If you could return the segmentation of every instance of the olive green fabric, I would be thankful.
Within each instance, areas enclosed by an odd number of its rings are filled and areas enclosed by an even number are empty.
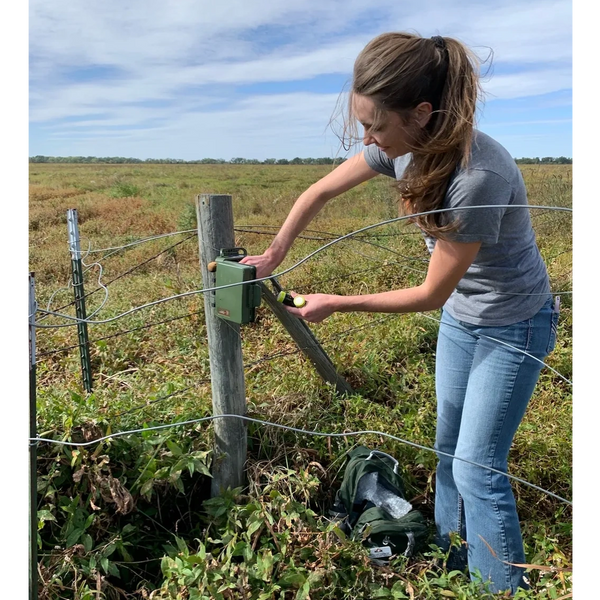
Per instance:
[[[376,472],[380,484],[400,498],[406,500],[404,486],[397,462],[391,457],[360,445],[349,453],[342,484],[337,494],[337,499],[345,507],[347,514],[343,524],[352,539],[361,541],[369,548],[389,546],[393,555],[403,554],[409,556],[423,548],[429,536],[429,528],[422,514],[416,510],[411,510],[401,518],[393,518],[385,509],[375,506],[371,501],[357,501],[357,492],[360,480],[363,476]]]

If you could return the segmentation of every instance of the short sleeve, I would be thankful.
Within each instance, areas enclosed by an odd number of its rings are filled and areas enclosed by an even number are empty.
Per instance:
[[[383,151],[373,143],[364,147],[363,155],[367,163],[371,168],[379,173],[395,178],[396,178],[396,174],[394,166],[394,160],[387,157]]]
[[[448,234],[448,239],[460,242],[481,242],[487,244],[496,244],[499,237],[502,219],[506,211],[506,206],[511,204],[512,194],[512,189],[510,185],[503,177],[492,171],[480,169],[466,169],[450,183],[446,195],[444,207],[458,209],[449,212],[451,219],[459,222],[456,230]]]

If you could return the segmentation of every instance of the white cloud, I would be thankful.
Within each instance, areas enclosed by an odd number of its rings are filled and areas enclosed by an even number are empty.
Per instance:
[[[497,99],[510,99],[541,95],[570,89],[572,85],[572,77],[570,68],[558,68],[554,69],[543,68],[535,70],[529,70],[513,74],[496,75],[483,83],[483,87],[489,101]]]
[[[283,131],[289,139],[318,139],[335,106],[329,94],[260,95],[256,87],[251,97],[240,100],[236,86],[270,83],[272,89],[279,82],[306,80],[323,75],[350,75],[354,58],[369,39],[384,30],[415,30],[426,36],[439,33],[462,39],[484,59],[490,46],[494,49],[494,69],[483,84],[489,99],[513,99],[546,94],[571,88],[571,3],[561,0],[546,2],[535,0],[525,5],[514,0],[506,0],[492,4],[466,0],[460,3],[384,0],[367,3],[356,0],[299,0],[293,3],[252,0],[195,1],[122,3],[112,0],[99,3],[30,0],[30,42],[31,62],[30,121],[57,139],[59,133],[79,139],[96,131],[106,140],[122,134],[105,128],[123,127],[134,140],[174,135],[186,137],[194,127],[209,131],[235,146],[241,135],[260,140],[261,128]],[[68,70],[107,67],[106,79],[73,80]],[[302,114],[309,107],[317,111],[311,119]],[[219,104],[225,108],[216,112],[210,109]],[[119,76],[109,77],[112,68]],[[62,124],[59,120],[81,122]],[[147,133],[136,130],[147,126]]]

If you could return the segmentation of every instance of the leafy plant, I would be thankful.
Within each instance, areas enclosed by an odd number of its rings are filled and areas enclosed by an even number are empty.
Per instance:
[[[400,557],[384,568],[371,564],[359,543],[348,542],[326,514],[342,477],[345,453],[357,442],[375,446],[397,457],[406,468],[406,482],[411,501],[432,518],[436,453],[373,434],[356,437],[315,437],[252,423],[248,425],[248,486],[209,500],[212,432],[209,424],[143,432],[76,449],[38,444],[38,537],[41,599],[114,598],[334,599],[393,598],[424,599],[493,597],[481,583],[442,568],[447,555],[436,548],[410,561]],[[70,262],[66,250],[65,210],[75,206],[79,212],[83,247],[110,248],[152,236],[196,227],[194,196],[203,192],[233,195],[237,244],[258,255],[268,246],[300,192],[332,169],[326,165],[34,164],[31,184],[30,268],[35,272],[39,306],[72,301],[72,290],[52,295],[70,280]],[[304,429],[338,434],[361,430],[382,431],[431,449],[435,438],[434,358],[437,332],[436,315],[400,315],[338,314],[311,328],[340,372],[357,393],[341,399],[319,376],[265,306],[257,309],[258,321],[240,330],[249,416]],[[202,295],[192,294],[90,329],[94,393],[83,391],[75,327],[37,330],[38,433],[58,440],[87,442],[109,434],[192,419],[212,412],[209,363]],[[429,258],[419,232],[395,223],[332,246],[279,280],[287,290],[343,294],[370,293],[422,282]],[[569,499],[572,493],[572,397],[570,384],[545,368],[511,450],[509,472]],[[171,241],[157,239],[103,257],[103,283],[114,279],[101,315],[109,317],[173,294],[202,288],[196,239],[154,259]],[[569,598],[571,591],[572,532],[570,507],[517,482],[514,487],[522,523],[532,590],[516,594],[520,600]],[[287,268],[332,238],[397,215],[396,195],[387,179],[377,177],[326,206],[293,247],[280,269]],[[569,292],[572,282],[570,213],[531,209],[532,220],[554,290]],[[572,165],[522,165],[531,204],[571,207]],[[546,362],[568,379],[572,377],[572,301],[564,292],[556,349]],[[85,293],[97,288],[97,271],[86,272]],[[99,308],[102,294],[89,295],[89,311]]]

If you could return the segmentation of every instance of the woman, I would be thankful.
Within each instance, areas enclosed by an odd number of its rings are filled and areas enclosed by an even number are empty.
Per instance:
[[[309,294],[303,308],[288,308],[291,313],[310,322],[320,322],[335,312],[360,311],[395,313],[443,309],[436,352],[437,429],[436,440],[439,460],[436,477],[435,519],[439,545],[448,550],[452,531],[467,542],[451,552],[454,567],[465,567],[491,581],[493,591],[527,588],[520,565],[526,561],[513,493],[507,476],[446,456],[452,455],[505,472],[509,448],[537,381],[544,357],[554,348],[557,313],[552,304],[547,272],[534,238],[523,179],[514,159],[498,142],[473,128],[479,91],[475,56],[458,40],[438,36],[427,38],[405,33],[387,33],[372,39],[355,61],[349,106],[350,130],[358,120],[364,130],[364,151],[343,163],[300,195],[270,247],[260,256],[247,256],[242,262],[257,266],[257,278],[269,276],[282,261],[294,240],[329,200],[380,173],[397,179],[402,209],[422,229],[431,257],[425,281],[419,286],[373,294],[350,296]]]

